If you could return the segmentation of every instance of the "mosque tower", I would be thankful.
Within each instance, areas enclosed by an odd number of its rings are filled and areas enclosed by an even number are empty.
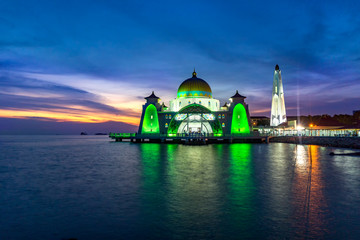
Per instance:
[[[286,114],[285,104],[284,99],[284,93],[281,75],[281,71],[278,65],[276,65],[275,68],[273,84],[272,97],[271,115],[270,126],[277,126],[287,121]]]

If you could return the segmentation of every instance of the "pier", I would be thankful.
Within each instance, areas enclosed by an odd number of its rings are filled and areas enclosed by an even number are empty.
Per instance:
[[[262,135],[257,133],[238,135],[231,135],[215,136],[214,134],[202,135],[193,134],[195,135],[178,134],[175,136],[169,136],[158,134],[146,135],[142,135],[135,133],[110,133],[109,138],[113,139],[117,142],[147,143],[172,143],[188,145],[200,145],[226,143],[270,143],[275,142],[282,143],[303,144],[318,145],[332,147],[360,149],[360,137],[347,137],[345,136],[340,137],[304,136],[276,136]]]
[[[261,136],[258,134],[228,135],[222,136],[217,136],[213,134],[208,134],[204,135],[198,134],[178,134],[174,136],[170,136],[163,134],[152,134],[142,135],[134,133],[110,133],[109,138],[113,139],[117,142],[147,143],[173,143],[189,145],[200,145],[222,143],[269,143],[269,141],[272,136]]]

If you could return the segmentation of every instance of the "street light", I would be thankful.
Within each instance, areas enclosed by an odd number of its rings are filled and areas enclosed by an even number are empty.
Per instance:
[[[303,126],[299,125],[296,127],[297,133],[297,135],[300,136],[303,134],[304,133],[302,133],[305,128]]]

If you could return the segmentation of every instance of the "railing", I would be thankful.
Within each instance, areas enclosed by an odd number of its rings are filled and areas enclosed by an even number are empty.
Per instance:
[[[253,133],[233,134],[227,134],[207,133],[180,133],[170,134],[172,133],[166,134],[152,133],[140,134],[140,135],[136,133],[109,133],[109,137],[112,138],[127,138],[134,137],[138,136],[142,138],[177,138],[181,137],[188,138],[203,138],[212,137],[217,138],[215,137],[224,138],[248,137],[252,137],[269,136],[267,135],[261,134],[257,132],[251,132]]]
[[[109,133],[109,137],[135,137],[136,135],[136,133]]]
[[[276,133],[272,132],[268,133],[252,132],[251,133],[235,134],[231,134],[197,133],[179,133],[169,134],[149,133],[140,135],[136,133],[109,133],[109,138],[129,138],[137,136],[143,138],[177,138],[181,137],[188,138],[205,138],[210,137],[217,138],[215,137],[224,138],[249,137],[281,137],[279,136],[288,137],[302,136],[333,137],[359,137],[360,134],[351,134],[347,133],[341,134],[335,134],[331,135],[325,134],[316,134],[312,135],[308,134],[293,134],[284,132],[280,133]]]

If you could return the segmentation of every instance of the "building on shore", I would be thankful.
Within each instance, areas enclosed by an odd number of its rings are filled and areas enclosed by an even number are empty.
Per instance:
[[[341,122],[336,119],[337,114],[332,117],[326,114],[322,115],[310,116],[287,116],[287,122],[279,125],[275,127],[258,124],[253,124],[253,131],[258,131],[261,135],[280,136],[307,136],[330,137],[356,137],[360,136],[360,121],[354,110],[354,116],[347,115],[346,114],[347,118],[343,118]],[[255,123],[255,120],[261,119],[263,117],[252,117],[252,122]]]
[[[253,128],[258,126],[262,126],[264,127],[266,126],[270,126],[270,118],[265,116],[251,116],[251,124]]]
[[[287,121],[286,114],[284,95],[283,85],[282,82],[281,71],[278,65],[276,65],[275,68],[273,81],[272,100],[271,111],[270,126],[277,126]]]
[[[155,95],[153,91],[150,96],[145,97],[146,102],[143,106],[141,118],[138,133],[140,135],[161,135],[165,136],[194,135],[215,136],[238,135],[249,134],[251,130],[249,110],[248,106],[245,102],[246,97],[239,94],[238,91],[229,99],[230,102],[221,106],[220,101],[214,98],[209,84],[204,80],[198,77],[194,69],[192,77],[182,82],[178,89],[176,98],[170,101],[169,106],[160,103],[160,98]]]

